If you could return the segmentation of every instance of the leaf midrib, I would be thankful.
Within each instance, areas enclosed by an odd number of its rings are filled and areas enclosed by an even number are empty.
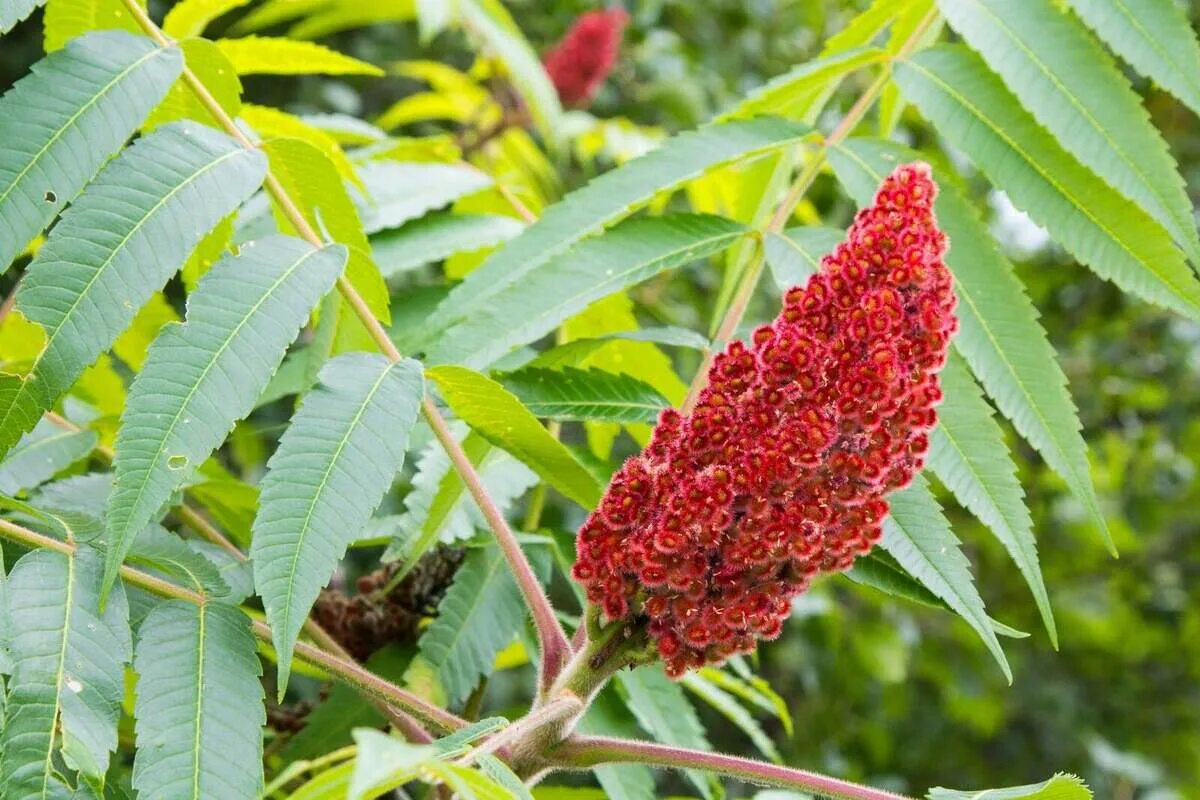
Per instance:
[[[669,261],[690,250],[712,247],[725,238],[732,241],[747,235],[748,230],[743,228],[715,233],[663,253],[659,253],[652,258],[637,262],[621,272],[610,275],[604,280],[557,302],[555,306],[521,323],[523,327],[538,323],[549,317],[553,317],[556,309],[577,301],[581,298],[601,290],[606,286],[621,282],[625,277],[664,261]],[[454,328],[461,326],[470,331],[472,327],[471,322],[468,318],[446,331],[445,338],[450,341]],[[516,287],[514,285],[500,291],[505,292]],[[476,345],[475,350],[481,349]]]
[[[1006,529],[1021,554],[1021,558],[1014,558],[1037,602],[1041,616],[1053,640],[1058,641],[1043,580],[1037,565],[1036,541],[1033,542],[1034,552],[1029,554],[1022,545],[1022,539],[1017,527],[1009,518],[998,498],[993,494],[990,482],[984,480],[949,427],[942,423],[938,428],[948,445],[957,453],[960,462],[974,478],[977,486],[981,488],[994,513]],[[1020,530],[1033,538],[1032,528],[1026,528],[1023,524]],[[1025,559],[1033,559],[1032,565],[1026,564]],[[946,481],[935,467],[934,472]]]
[[[894,513],[889,513],[888,518],[903,535],[905,539],[927,567],[942,580],[955,602],[946,597],[941,597],[960,615],[969,616],[990,650],[997,654],[1007,674],[1009,669],[998,641],[995,637],[990,621],[977,590],[975,594],[979,601],[979,607],[975,609],[958,587],[956,581],[942,569],[941,561],[933,559],[916,543],[917,541],[904,524],[899,521]],[[958,542],[952,542],[953,549],[965,560]],[[970,582],[970,572],[967,568],[967,577]],[[956,604],[962,608],[953,608]]]
[[[820,259],[815,258],[789,236],[781,233],[774,235],[775,239],[782,241],[799,253],[812,267],[816,271],[820,271]]]
[[[196,675],[195,722],[193,732],[193,752],[195,756],[195,767],[193,773],[193,791],[192,796],[197,800],[201,799],[200,788],[201,764],[202,749],[201,742],[204,683],[204,673],[207,602],[197,608],[198,617]]]
[[[1110,0],[1132,27],[1136,29],[1146,43],[1168,63],[1177,67],[1176,74],[1183,77],[1191,85],[1193,90],[1200,94],[1200,84],[1189,80],[1193,72],[1177,62],[1170,56],[1169,52],[1160,48],[1157,40],[1141,25],[1136,17],[1125,4],[1122,0]]]
[[[61,692],[65,674],[65,666],[70,630],[71,612],[75,588],[75,560],[73,555],[64,555],[67,562],[67,578],[65,590],[64,607],[61,641],[56,669],[54,685],[54,701],[49,734],[47,751],[42,774],[41,796],[43,800],[47,799],[50,777],[53,773],[54,730],[58,725],[61,712]]]
[[[475,611],[479,608],[486,593],[504,561],[501,553],[496,550],[479,585],[479,591],[474,594],[467,606],[466,614],[461,615],[464,620],[474,615]],[[437,664],[439,674],[449,659],[445,658],[455,651],[465,629],[467,625],[463,624],[454,628],[449,643],[445,645],[443,656]]]

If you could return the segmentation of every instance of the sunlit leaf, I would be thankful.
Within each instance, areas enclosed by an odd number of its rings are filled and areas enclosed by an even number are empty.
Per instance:
[[[292,75],[297,74],[361,75],[380,76],[384,74],[380,68],[340,53],[321,45],[284,38],[249,36],[237,39],[220,39],[215,42],[229,60],[239,75],[258,74]]]
[[[439,366],[429,369],[427,373],[455,414],[492,443],[505,449],[535,471],[547,482],[572,500],[589,509],[594,507],[601,495],[601,488],[593,476],[564,445],[548,433],[533,414],[499,383],[467,368],[455,366]]]

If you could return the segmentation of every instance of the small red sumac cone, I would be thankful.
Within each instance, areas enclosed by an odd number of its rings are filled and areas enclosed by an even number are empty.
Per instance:
[[[957,324],[952,279],[942,259],[948,244],[931,211],[936,189],[926,164],[901,165],[882,184],[872,205],[859,212],[843,243],[823,259],[819,273],[786,293],[780,316],[754,331],[750,342],[733,341],[714,361],[691,415],[665,410],[645,451],[625,462],[578,536],[574,577],[609,620],[631,617],[644,621],[671,676],[754,649],[756,640],[778,637],[794,597],[806,590],[815,576],[844,570],[879,541],[889,493],[908,485],[923,465],[941,394],[937,377]]]
[[[544,66],[564,106],[580,108],[588,106],[614,66],[624,30],[629,18],[625,11],[618,9],[584,13],[578,18],[559,43],[544,56]]]

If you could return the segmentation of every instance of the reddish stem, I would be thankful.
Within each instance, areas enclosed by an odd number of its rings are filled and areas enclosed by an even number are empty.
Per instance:
[[[549,752],[548,759],[556,766],[571,768],[587,768],[609,763],[638,763],[650,766],[705,770],[756,784],[764,784],[814,793],[839,800],[912,800],[903,795],[811,772],[745,758],[641,741],[602,737],[587,737],[573,736]]]

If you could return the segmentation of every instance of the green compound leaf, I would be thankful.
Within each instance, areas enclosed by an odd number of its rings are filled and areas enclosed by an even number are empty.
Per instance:
[[[433,363],[459,363],[482,369],[513,349],[538,339],[594,302],[661,273],[720,252],[741,238],[748,230],[739,223],[717,216],[679,214],[628,220],[600,235],[581,243],[502,292],[491,294],[487,307],[479,309],[475,315],[450,329],[429,349],[428,358]],[[472,273],[462,285],[468,284],[485,266]],[[512,241],[501,253],[523,240],[523,236]]]
[[[580,240],[599,231],[630,213],[662,192],[672,191],[715,167],[740,159],[760,155],[795,144],[810,131],[808,127],[776,118],[768,117],[709,126],[668,139],[657,149],[603,175],[546,210],[537,222],[491,256],[446,298],[429,321],[426,342],[439,341],[443,331],[490,309],[495,296],[517,287]]]
[[[455,705],[463,701],[484,676],[492,673],[496,655],[514,640],[528,615],[525,604],[502,552],[496,544],[471,550],[439,605],[437,616],[418,641],[419,653],[406,672],[405,680],[415,685],[428,685],[439,702]],[[546,547],[529,548],[530,561],[540,580],[545,581],[550,574],[550,553]]]
[[[248,4],[251,0],[182,0],[173,6],[166,15],[162,26],[165,33],[176,38],[196,37],[202,35],[209,23],[228,12]]]
[[[1145,211],[1113,190],[1072,156],[1028,113],[975,53],[959,45],[938,45],[895,65],[896,80],[905,94],[940,133],[975,162],[990,179],[1082,263],[1129,292],[1194,319],[1200,319],[1200,285],[1163,228]]]
[[[318,376],[318,386],[307,395],[267,466],[252,538],[251,556],[257,592],[262,597],[278,654],[280,693],[286,687],[295,640],[319,592],[328,582],[348,545],[359,537],[403,464],[409,433],[415,423],[425,387],[419,363],[408,359],[393,363],[382,356],[354,352],[328,361]]]
[[[1024,494],[1016,474],[1016,468],[1000,428],[960,355],[953,351],[940,375],[945,400],[938,408],[939,424],[930,434],[929,466],[960,502],[991,530],[1004,546],[1020,570],[1030,588],[1050,638],[1057,645],[1057,633],[1039,562],[1032,519],[1024,501]]]
[[[932,788],[928,795],[928,800],[1092,800],[1093,795],[1081,779],[1073,775],[1059,773],[1048,780],[1040,783],[1001,789],[959,791],[942,788]]]
[[[895,559],[902,568],[948,605],[976,631],[996,660],[1011,684],[1012,674],[972,577],[970,563],[959,548],[959,543],[922,476],[918,475],[911,486],[888,496],[891,512],[885,520],[880,546]]]
[[[1085,165],[1162,224],[1194,263],[1200,267],[1200,244],[1184,184],[1163,137],[1153,125],[1139,97],[1105,51],[1079,23],[1048,0],[941,0],[939,7],[953,28],[981,55],[1034,117]]]
[[[102,614],[98,609],[102,563],[99,553],[83,545],[71,555],[45,549],[34,551],[19,559],[7,580],[7,628],[11,633],[9,648],[13,664],[3,737],[4,753],[0,768],[6,798],[65,797],[54,763],[56,730],[61,730],[62,756],[68,766],[94,778],[103,776],[117,741],[117,723],[124,694],[124,666],[131,656],[128,608],[123,590],[113,591]]]
[[[1200,42],[1182,7],[1169,0],[1152,0],[1136,3],[1131,0],[1069,0],[1068,5],[1119,55],[1141,73],[1149,77],[1184,103],[1200,116]]]
[[[14,27],[34,12],[39,6],[44,5],[45,0],[7,0],[0,5],[0,34],[6,34]]]
[[[232,64],[238,75],[257,74],[290,75],[308,74],[380,76],[384,74],[382,69],[315,43],[281,38],[249,36],[237,39],[220,39],[215,42]]]
[[[642,666],[632,671],[623,670],[617,674],[617,682],[630,711],[644,730],[660,743],[703,750],[711,750],[702,724],[679,684],[667,678],[660,665]],[[716,778],[698,770],[689,770],[685,773],[706,800],[720,796],[720,785]]]
[[[429,213],[423,218],[406,223],[400,228],[373,236],[370,241],[373,254],[382,274],[389,278],[461,252],[471,252],[496,246],[513,238],[524,229],[524,224],[512,218],[500,215],[455,214],[450,212]]]
[[[670,402],[651,386],[631,376],[594,369],[580,369],[567,367],[557,370],[529,367],[501,376],[501,383],[539,418],[566,421],[596,420],[614,422],[637,422],[654,423],[663,409],[670,406]]]
[[[11,495],[34,488],[47,481],[59,472],[89,455],[98,443],[98,435],[92,430],[68,430],[43,419],[31,432],[25,435],[0,463],[0,493]]]
[[[267,163],[262,153],[242,148],[235,140],[204,126],[186,122],[165,126],[142,138],[112,161],[64,215],[25,273],[17,298],[18,309],[45,329],[47,342],[30,375],[11,397],[0,399],[0,450],[7,450],[22,431],[18,423],[30,408],[29,397],[48,408],[119,335],[132,322],[137,311],[178,270],[201,239],[259,186]]]
[[[336,245],[320,249],[284,235],[244,245],[238,255],[225,258],[206,273],[188,300],[187,322],[166,327],[150,348],[146,363],[132,386],[116,441],[115,478],[108,511],[107,578],[112,581],[132,540],[176,491],[227,437],[237,420],[247,416],[315,305],[330,290],[346,262],[346,248]]]
[[[812,275],[819,271],[821,259],[835,248],[845,236],[844,231],[823,226],[793,228],[781,233],[768,232],[764,238],[764,256],[778,289],[783,293],[795,286],[803,286]]]
[[[411,220],[422,217],[426,212],[444,207],[462,197],[485,189],[493,184],[492,178],[484,172],[466,165],[427,163],[402,163],[386,161],[375,161],[361,165],[358,170],[366,187],[367,198],[362,213],[364,229],[368,234],[396,228]]]

